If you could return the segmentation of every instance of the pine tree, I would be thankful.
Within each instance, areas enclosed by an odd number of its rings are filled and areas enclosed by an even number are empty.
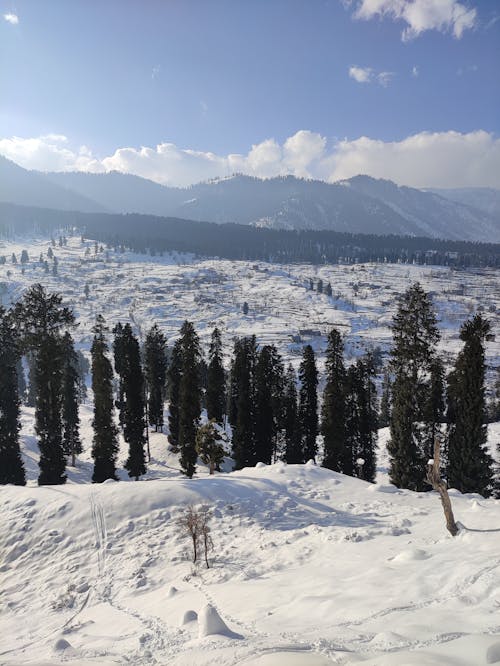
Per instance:
[[[301,457],[303,461],[315,459],[317,452],[318,418],[318,400],[317,396],[318,376],[313,348],[309,345],[306,345],[303,350],[302,360],[299,369],[299,377],[300,383],[298,417],[298,423],[300,442],[302,453]]]
[[[114,422],[113,382],[113,372],[111,363],[108,357],[108,347],[105,337],[105,323],[102,316],[98,314],[94,330],[94,336],[91,351],[91,359],[92,388],[94,396],[94,416],[92,424],[94,432],[92,451],[92,456],[94,460],[94,468],[91,482],[99,483],[109,479],[117,480],[116,471],[116,460],[119,448],[118,444],[117,429]]]
[[[258,354],[255,372],[255,421],[254,425],[255,443],[255,453],[258,461],[270,464],[273,456],[273,437],[275,433],[275,423],[273,406],[273,362],[270,345],[265,345]]]
[[[166,345],[165,337],[156,324],[149,331],[146,337],[145,344],[145,374],[148,393],[148,414],[149,424],[155,427],[156,432],[163,429],[164,420],[163,412],[165,396],[165,388],[167,368]]]
[[[74,325],[74,315],[70,309],[62,306],[62,297],[57,294],[47,294],[41,284],[34,284],[24,295],[14,308],[14,315],[19,326],[24,350],[33,352],[35,361],[34,374],[36,388],[35,405],[35,430],[37,434],[40,451],[39,467],[40,471],[38,481],[39,485],[66,483],[65,471],[66,463],[62,441],[62,422],[61,418],[62,404],[63,349],[61,335],[63,329]]]
[[[326,287],[325,290],[325,294],[329,297],[333,296],[332,295],[332,288],[330,282],[329,282]]]
[[[63,359],[62,380],[62,391],[63,397],[62,404],[63,450],[66,455],[70,455],[72,460],[71,465],[75,466],[76,455],[81,454],[83,450],[79,433],[79,428],[80,422],[78,404],[79,381],[78,366],[78,357],[74,348],[73,340],[69,332],[66,332],[62,339],[62,355]]]
[[[27,387],[24,372],[23,362],[21,356],[19,356],[16,365],[17,384],[18,392],[18,396],[21,402],[24,402],[26,399],[27,391]]]
[[[344,349],[342,339],[338,330],[334,328],[329,334],[326,355],[326,383],[323,398],[321,427],[324,443],[324,455],[323,466],[338,472],[353,475],[353,466],[352,453],[347,444],[346,421],[346,406],[345,389],[346,373],[343,356]]]
[[[180,385],[182,373],[182,361],[181,340],[179,339],[174,344],[171,355],[167,374],[168,378],[169,412],[168,420],[169,430],[169,434],[168,438],[171,447],[174,452],[178,452],[179,448],[179,411]]]
[[[225,379],[225,374],[222,361],[223,356],[220,330],[216,327],[213,331],[209,351],[209,360],[207,376],[207,384],[206,399],[207,415],[209,419],[213,419],[219,424],[223,423],[226,402]]]
[[[132,331],[131,325],[127,323],[123,328],[122,336],[123,370],[122,376],[125,405],[123,419],[123,430],[124,438],[129,446],[128,458],[124,466],[128,471],[129,476],[137,481],[141,475],[146,474],[145,451],[145,427],[144,380],[141,364],[139,343]]]
[[[463,348],[459,354],[454,369],[452,386],[448,393],[452,403],[452,416],[448,431],[448,484],[464,493],[475,492],[487,497],[491,492],[493,483],[493,463],[486,446],[487,437],[485,393],[485,368],[484,341],[490,330],[490,323],[477,313],[472,319],[465,322],[460,331],[460,337],[464,344]]]
[[[24,466],[22,460],[19,441],[20,421],[20,401],[18,391],[18,381],[16,368],[19,360],[19,342],[16,325],[10,313],[0,306],[0,484],[26,485]]]
[[[351,441],[351,451],[354,471],[365,480],[373,483],[376,473],[376,451],[378,431],[378,423],[376,391],[373,379],[375,375],[375,361],[372,354],[368,353],[357,361],[349,370],[348,375],[351,375],[351,388],[347,390],[347,436]],[[355,423],[349,423],[353,413],[353,405],[355,405]],[[363,460],[362,464],[358,464],[357,460]],[[352,433],[357,435],[353,438]]]
[[[427,459],[433,458],[434,454],[434,443],[436,435],[440,432],[440,426],[443,421],[445,408],[444,395],[445,392],[444,379],[445,374],[443,364],[439,357],[435,357],[431,362],[430,371],[430,379],[425,389],[425,397],[423,403],[423,419],[425,424],[424,441],[424,454]]]
[[[196,451],[203,463],[209,466],[209,472],[211,476],[222,462],[225,454],[225,452],[217,429],[215,420],[211,420],[198,428],[196,435]]]
[[[391,375],[388,369],[386,369],[383,375],[382,384],[382,394],[380,403],[379,426],[381,427],[385,427],[389,426],[391,417],[392,387]]]
[[[123,431],[125,414],[125,400],[124,377],[126,370],[126,366],[124,334],[124,327],[119,321],[113,329],[113,355],[115,372],[118,376],[118,384],[116,394],[115,406],[118,410],[120,427]]]
[[[304,462],[303,450],[301,444],[299,425],[298,412],[297,380],[295,371],[291,363],[288,367],[286,375],[283,402],[283,408],[284,412],[283,419],[283,424],[285,443],[285,461],[289,464],[296,464]]]
[[[183,472],[190,478],[195,474],[197,457],[196,448],[196,434],[201,413],[201,405],[202,393],[199,366],[201,359],[199,339],[192,323],[186,320],[181,328],[181,359],[182,365],[179,389],[179,436],[180,462]]]
[[[399,487],[420,491],[427,490],[426,477],[425,435],[424,408],[426,393],[425,387],[435,354],[435,348],[439,338],[435,315],[430,298],[418,283],[414,283],[399,300],[398,309],[393,321],[392,328],[394,343],[391,364],[394,374],[392,393],[391,437],[387,446],[390,456],[390,476],[392,483]]]
[[[240,469],[246,466],[253,466],[258,462],[255,439],[255,372],[257,352],[255,336],[241,339],[235,347],[236,355],[233,363],[232,384],[235,388],[236,402],[236,418],[233,429],[232,445],[235,468]]]

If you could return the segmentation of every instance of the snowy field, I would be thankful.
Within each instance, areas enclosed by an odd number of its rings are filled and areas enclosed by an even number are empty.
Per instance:
[[[84,407],[82,430],[86,451],[64,487],[36,487],[37,457],[31,409],[24,412],[23,449],[30,483],[26,488],[6,486],[0,490],[2,502],[1,531],[0,664],[124,664],[290,666],[364,663],[374,666],[477,666],[500,663],[500,502],[451,491],[456,517],[465,527],[454,540],[446,531],[437,495],[396,490],[386,479],[385,431],[381,431],[378,484],[370,484],[313,466],[278,463],[210,477],[203,467],[193,481],[180,476],[176,457],[167,452],[166,435],[151,434],[152,461],[145,481],[124,481],[90,485],[90,408]],[[189,504],[207,504],[213,509],[211,569],[189,562],[189,543],[180,533],[176,521]],[[490,444],[500,441],[500,424],[490,426]],[[120,462],[127,454],[122,446]]]
[[[193,481],[182,477],[164,434],[151,434],[152,461],[142,482],[130,482],[122,467],[127,452],[121,444],[119,482],[91,485],[91,402],[81,408],[84,452],[75,469],[69,468],[66,486],[37,488],[38,458],[32,409],[23,408],[22,448],[29,481],[26,488],[5,486],[0,489],[0,665],[158,664],[180,666],[319,666],[362,663],[371,666],[481,666],[500,662],[500,502],[451,491],[456,517],[464,527],[455,539],[448,535],[437,495],[397,490],[387,482],[386,430],[381,431],[377,484],[369,484],[310,465],[275,464],[209,477],[202,465]],[[74,308],[80,324],[74,335],[80,349],[89,350],[94,315],[102,311],[110,326],[129,319],[141,335],[157,321],[172,342],[184,318],[193,320],[206,346],[214,324],[222,328],[229,353],[232,336],[256,333],[259,342],[274,342],[286,359],[298,364],[302,344],[311,341],[322,358],[327,330],[334,324],[342,329],[351,358],[366,346],[388,349],[396,296],[417,279],[434,295],[443,336],[441,347],[450,361],[460,346],[457,333],[460,323],[480,306],[491,320],[497,340],[486,343],[489,366],[500,364],[498,313],[500,302],[498,272],[454,272],[438,267],[371,265],[320,267],[206,260],[174,255],[164,258],[115,253],[84,256],[87,244],[74,237],[66,248],[53,248],[59,260],[57,276],[47,275],[37,263],[11,265],[10,254],[26,249],[33,261],[48,250],[47,240],[2,244],[9,263],[0,267],[0,291],[5,305],[18,298],[27,286],[37,281],[62,294]],[[189,562],[189,542],[181,535],[176,522],[189,504],[207,504],[213,509],[211,569]],[[332,283],[333,298],[306,290],[309,277]],[[500,424],[492,424],[488,432],[492,451],[500,440]],[[244,300],[250,305],[247,317],[240,312]],[[88,282],[89,300],[83,295]]]
[[[391,344],[390,324],[395,310],[397,296],[417,280],[433,295],[442,334],[440,349],[447,362],[451,362],[460,348],[458,333],[461,323],[481,308],[490,320],[497,339],[486,344],[487,363],[494,367],[500,364],[500,284],[498,270],[456,271],[441,267],[425,267],[409,265],[375,264],[313,266],[296,264],[288,266],[258,262],[202,260],[176,254],[163,257],[155,257],[110,251],[94,255],[94,242],[81,242],[80,236],[69,239],[68,247],[52,248],[58,260],[58,275],[46,274],[38,261],[41,252],[45,257],[50,244],[46,239],[36,241],[0,242],[0,255],[7,256],[7,263],[0,267],[0,298],[5,306],[20,297],[24,289],[34,282],[42,282],[49,290],[60,292],[73,307],[80,325],[73,335],[82,351],[90,348],[95,315],[102,312],[110,328],[118,321],[129,321],[142,339],[152,323],[157,322],[172,343],[185,319],[193,320],[206,351],[211,331],[216,324],[221,328],[227,355],[232,352],[232,337],[255,334],[260,344],[274,343],[285,358],[298,365],[303,344],[312,344],[321,359],[326,346],[326,335],[334,325],[345,335],[347,359],[377,346],[386,352]],[[308,289],[310,278],[316,283],[321,278],[324,284],[331,283],[333,294],[332,298]],[[24,267],[10,264],[12,252],[19,258],[23,249],[28,251],[31,262]],[[248,315],[242,315],[243,302],[249,305]],[[83,292],[87,283],[90,291],[88,301]]]

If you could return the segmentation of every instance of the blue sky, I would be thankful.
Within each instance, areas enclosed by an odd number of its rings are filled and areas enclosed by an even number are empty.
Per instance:
[[[500,117],[500,4],[495,0],[327,0],[85,0],[22,0],[1,2],[0,43],[2,102],[0,112],[0,152],[28,167],[52,169],[80,168],[94,170],[117,168],[165,182],[183,184],[214,175],[226,175],[234,168],[264,176],[286,172],[328,179],[346,176],[358,165],[375,175],[392,176],[375,168],[376,153],[394,161],[398,146],[410,156],[420,137],[431,153],[446,144],[452,163],[462,145],[465,161],[492,150],[497,160]],[[482,184],[499,186],[491,175],[491,163],[484,163],[484,176],[476,164],[470,184],[454,176],[443,185]],[[403,177],[419,185],[427,170],[423,163],[418,176],[409,172]],[[371,147],[358,144],[362,136],[373,142]],[[242,159],[227,159],[234,153]],[[181,162],[176,176],[174,165]]]

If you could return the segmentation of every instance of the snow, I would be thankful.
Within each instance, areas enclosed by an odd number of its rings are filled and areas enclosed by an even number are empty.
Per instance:
[[[32,437],[23,438],[23,450],[33,463],[27,487],[1,487],[2,512],[0,537],[2,593],[0,616],[0,664],[171,664],[175,666],[252,664],[322,666],[326,664],[455,664],[472,666],[498,662],[500,641],[498,606],[500,591],[500,558],[497,551],[500,526],[500,502],[451,491],[453,508],[463,527],[455,539],[447,533],[438,494],[398,490],[387,482],[386,430],[382,432],[377,485],[331,472],[315,465],[266,465],[213,476],[201,465],[198,476],[190,481],[181,475],[163,434],[151,433],[153,461],[147,480],[93,485],[88,483],[90,472],[88,453],[90,429],[84,418],[83,434],[87,450],[63,487],[35,486],[37,453]],[[213,507],[212,536],[215,546],[207,567],[191,563],[188,541],[179,532],[176,521],[188,505]],[[491,445],[498,441],[500,423],[490,426]],[[24,414],[25,428],[32,419],[30,412]]]
[[[328,664],[366,664],[372,666],[477,666],[500,663],[500,555],[500,502],[449,490],[460,532],[454,539],[447,532],[438,494],[398,490],[388,480],[387,429],[380,430],[377,483],[371,484],[325,470],[310,461],[304,465],[273,464],[210,476],[203,464],[192,481],[183,477],[164,433],[149,433],[152,458],[143,481],[131,482],[122,466],[128,453],[122,441],[118,460],[120,481],[91,485],[91,398],[81,408],[83,453],[75,468],[68,467],[68,484],[55,487],[37,487],[38,458],[32,408],[22,408],[22,449],[29,485],[0,487],[0,664],[13,665],[167,664],[171,665],[324,666]],[[228,353],[233,335],[256,334],[260,343],[274,342],[286,359],[298,365],[301,347],[289,338],[301,329],[318,329],[322,335],[302,338],[313,344],[322,364],[326,332],[334,323],[344,330],[348,357],[353,358],[367,345],[388,347],[396,296],[416,279],[434,293],[443,337],[441,348],[449,361],[461,346],[457,334],[459,324],[482,304],[498,334],[486,347],[489,366],[500,364],[498,272],[455,272],[435,267],[372,265],[310,267],[193,259],[179,254],[154,258],[110,252],[108,261],[86,260],[80,238],[70,238],[68,247],[53,249],[59,260],[59,276],[46,275],[35,266],[0,266],[0,296],[6,306],[35,280],[63,293],[82,322],[74,334],[80,349],[88,352],[95,313],[103,312],[110,327],[120,319],[131,319],[140,335],[156,320],[172,342],[184,318],[194,320],[205,347],[214,323],[221,325]],[[209,505],[213,511],[210,568],[190,562],[189,542],[179,532],[177,520],[188,505]],[[0,254],[20,253],[25,247],[35,259],[48,248],[47,239],[1,243]],[[309,277],[332,283],[334,298],[306,290]],[[500,439],[500,423],[488,426],[492,452]],[[248,317],[240,312],[244,299],[251,305]],[[88,301],[82,293],[86,281],[92,287]]]

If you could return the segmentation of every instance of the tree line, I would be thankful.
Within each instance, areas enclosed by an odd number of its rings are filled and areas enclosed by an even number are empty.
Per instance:
[[[125,466],[131,478],[138,479],[145,474],[149,460],[149,428],[163,432],[165,405],[168,401],[168,439],[171,450],[179,455],[181,470],[190,478],[195,474],[198,457],[214,472],[230,452],[236,469],[281,460],[296,464],[318,459],[325,468],[374,482],[378,427],[389,424],[390,479],[397,487],[427,491],[426,472],[436,436],[442,437],[444,474],[452,486],[464,492],[493,493],[496,487],[493,461],[486,449],[486,418],[484,340],[489,334],[489,323],[479,314],[464,324],[460,334],[464,344],[447,378],[436,350],[439,337],[432,301],[417,282],[400,298],[392,326],[394,345],[382,383],[382,400],[378,400],[375,379],[380,370],[380,359],[370,351],[346,368],[342,336],[335,327],[328,334],[322,394],[318,394],[319,376],[314,350],[309,344],[303,347],[298,376],[292,364],[286,367],[274,344],[258,347],[255,335],[234,340],[229,368],[225,368],[221,331],[214,327],[206,361],[194,325],[185,321],[171,349],[157,324],[149,329],[142,347],[130,324],[118,323],[110,332],[101,314],[96,318],[91,349],[91,378],[94,403],[92,454],[94,463],[92,482],[116,479],[120,430],[129,449]],[[0,483],[26,483],[19,442],[21,400],[31,395],[40,454],[38,483],[42,484],[64,484],[69,457],[73,465],[82,448],[79,431],[79,403],[84,398],[85,370],[70,334],[77,324],[71,310],[63,305],[60,295],[46,293],[41,285],[33,285],[10,310],[0,309]],[[29,391],[25,388],[22,358],[29,367]],[[207,418],[202,424],[203,409]]]

